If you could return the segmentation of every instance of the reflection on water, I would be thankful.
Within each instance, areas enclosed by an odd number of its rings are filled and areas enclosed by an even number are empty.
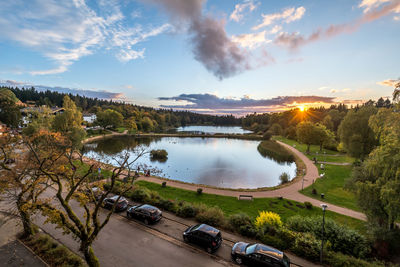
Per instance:
[[[175,132],[179,132],[200,133],[214,134],[218,133],[225,134],[241,134],[252,133],[251,131],[245,130],[242,128],[238,126],[187,126],[183,127],[180,127],[176,129],[172,130]]]
[[[142,166],[151,166],[161,170],[160,176],[185,182],[210,185],[214,186],[230,188],[253,188],[274,186],[279,184],[279,177],[283,172],[287,172],[292,179],[295,175],[296,163],[279,163],[269,158],[265,158],[257,152],[258,141],[243,140],[219,138],[183,138],[173,137],[151,138],[136,138],[128,136],[118,136],[106,139],[85,145],[86,156],[97,158],[102,156],[112,163],[116,163],[113,158],[116,154],[126,152],[133,153],[134,149],[139,146],[145,147],[149,151],[153,149],[165,149],[168,153],[168,160],[165,162],[151,161],[149,153],[137,161]]]

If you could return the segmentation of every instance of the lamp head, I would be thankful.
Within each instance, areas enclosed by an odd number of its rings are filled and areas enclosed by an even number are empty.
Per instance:
[[[328,208],[328,205],[326,204],[321,204],[321,207],[323,211],[327,210],[325,209]]]

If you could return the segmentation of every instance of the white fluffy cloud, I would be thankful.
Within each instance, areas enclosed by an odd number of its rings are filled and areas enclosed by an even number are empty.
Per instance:
[[[235,7],[234,11],[231,13],[230,18],[232,20],[238,22],[242,20],[246,11],[250,12],[254,11],[257,7],[258,4],[253,2],[252,0],[248,0],[243,3],[239,4],[236,4]]]
[[[118,3],[111,1],[97,1],[96,11],[88,6],[83,0],[60,1],[52,0],[34,0],[30,1],[16,0],[3,3],[0,7],[0,38],[11,40],[33,49],[41,53],[56,66],[50,69],[30,71],[34,75],[40,75],[60,73],[67,71],[68,67],[80,58],[91,54],[101,47],[114,51],[117,58],[123,62],[143,57],[145,49],[138,50],[133,46],[167,30],[170,26],[166,24],[155,28],[147,26],[145,30],[141,26],[129,27],[125,21],[125,17],[121,11]]]
[[[233,36],[232,37],[232,41],[239,44],[240,46],[251,49],[254,49],[261,46],[261,45],[266,44],[272,42],[272,40],[266,39],[266,31],[261,31],[263,32],[256,33],[244,34]]]
[[[360,4],[359,3],[359,8],[362,8],[364,13],[366,13],[373,9],[377,8],[383,4],[386,3],[392,2],[392,0],[362,0]]]
[[[306,10],[303,6],[301,6],[297,8],[293,7],[284,9],[281,13],[266,14],[262,14],[263,20],[260,24],[253,27],[252,29],[254,30],[258,30],[262,28],[273,24],[277,22],[278,21],[282,21],[285,23],[290,23],[297,20],[301,19],[304,15]]]

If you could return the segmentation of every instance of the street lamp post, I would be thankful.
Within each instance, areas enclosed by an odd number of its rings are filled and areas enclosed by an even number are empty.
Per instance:
[[[306,173],[306,169],[303,169],[303,173],[302,186],[302,191],[304,187],[304,178]]]
[[[325,216],[325,212],[328,206],[327,204],[321,204],[321,207],[323,211],[323,215],[322,232],[321,244],[320,257],[320,262],[322,265],[323,258],[323,254],[324,238],[324,232]]]

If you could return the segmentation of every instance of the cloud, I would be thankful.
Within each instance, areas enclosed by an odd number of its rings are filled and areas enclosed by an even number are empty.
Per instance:
[[[382,5],[382,4],[387,3],[393,1],[391,0],[362,0],[358,7],[364,9],[363,12],[366,13],[373,9],[375,9]]]
[[[313,96],[281,96],[269,99],[253,99],[248,96],[245,96],[239,99],[229,98],[221,98],[215,95],[209,94],[182,94],[175,97],[159,97],[158,100],[163,101],[175,101],[183,103],[178,105],[160,105],[164,108],[168,108],[190,110],[201,112],[207,111],[210,112],[221,113],[222,109],[226,113],[245,114],[253,112],[264,112],[285,109],[304,103],[311,104],[333,104],[335,97]]]
[[[392,79],[388,79],[383,81],[377,82],[377,84],[385,86],[394,87],[400,82],[400,79],[396,80]]]
[[[246,11],[250,12],[254,11],[257,7],[258,3],[256,4],[251,0],[249,1],[245,1],[244,3],[235,5],[235,10],[232,12],[230,16],[230,20],[232,20],[238,22],[242,20]]]
[[[262,14],[263,20],[261,24],[257,25],[252,28],[254,30],[258,30],[262,28],[270,25],[276,22],[281,20],[286,23],[290,23],[297,20],[301,19],[305,13],[306,9],[302,6],[296,8],[295,7],[287,8],[282,11],[282,13],[276,13],[270,14],[264,15],[266,14]]]
[[[154,0],[142,1],[146,3],[150,2],[160,7],[170,15],[171,21],[176,27],[181,28],[183,23],[188,23],[187,29],[189,34],[194,56],[195,59],[203,64],[207,70],[211,72],[220,79],[230,77],[251,68],[249,61],[249,56],[248,52],[242,49],[233,41],[229,38],[225,30],[225,24],[224,20],[219,20],[215,19],[210,16],[202,14],[202,6],[205,0],[195,0],[191,1],[183,0]]]
[[[105,99],[122,100],[126,99],[123,93],[118,93],[110,92],[102,90],[87,90],[72,88],[63,87],[55,86],[56,87],[41,85],[36,85],[31,83],[15,81],[11,80],[0,80],[0,86],[12,87],[25,88],[29,88],[34,87],[38,91],[48,91],[46,90],[55,91],[61,93],[84,96],[94,98]]]
[[[262,45],[272,42],[272,40],[266,39],[266,31],[261,31],[263,32],[256,33],[244,34],[233,36],[232,37],[232,41],[239,44],[241,46],[246,48],[253,49],[261,46]]]
[[[0,35],[2,39],[11,40],[37,51],[44,55],[55,67],[43,70],[34,70],[29,73],[33,75],[44,75],[60,73],[67,71],[69,66],[81,58],[92,54],[102,47],[114,52],[119,60],[126,61],[143,57],[144,49],[137,51],[134,47],[137,43],[146,41],[150,37],[155,36],[169,29],[167,24],[155,28],[147,26],[145,30],[140,24],[130,28],[125,21],[125,17],[121,11],[119,5],[111,1],[102,1],[93,3],[95,7],[91,8],[82,0],[65,1],[45,0],[34,0],[30,1],[16,0],[1,4],[0,11]]]
[[[307,44],[313,42],[323,39],[327,39],[343,33],[351,33],[355,31],[364,24],[368,23],[390,14],[400,12],[400,4],[399,0],[392,0],[391,3],[386,5],[379,9],[370,10],[364,14],[358,19],[349,23],[333,25],[331,25],[327,28],[323,29],[318,29],[310,35],[306,37],[297,32],[288,33],[286,32],[282,32],[275,37],[274,43],[280,46],[286,47],[292,50],[295,50],[302,46]]]

